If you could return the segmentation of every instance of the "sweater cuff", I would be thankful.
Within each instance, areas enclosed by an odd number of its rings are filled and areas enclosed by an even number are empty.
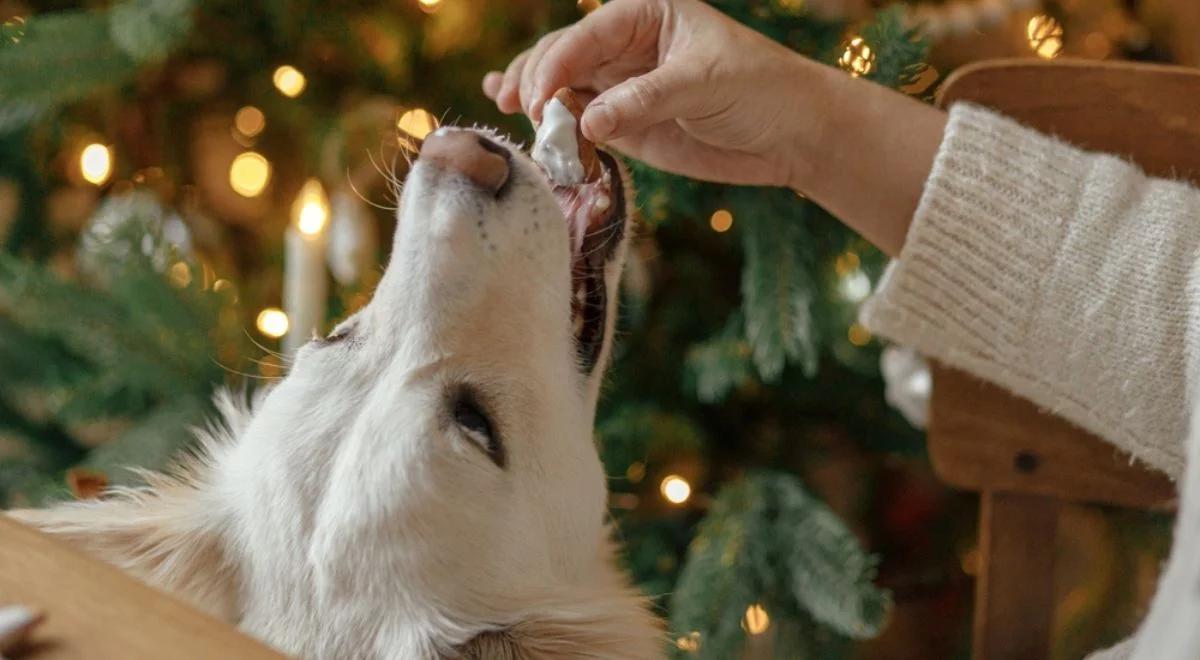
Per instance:
[[[1086,284],[1089,270],[1102,268],[1091,256],[1113,238],[1069,226],[1072,217],[1095,215],[1083,194],[1104,195],[1103,184],[1124,179],[1109,176],[1111,168],[1122,172],[1130,167],[1115,159],[1093,155],[978,106],[960,103],[952,107],[943,139],[899,259],[890,264],[873,297],[862,307],[861,322],[877,335],[914,348],[926,356],[990,380],[1122,446],[1127,451],[1174,476],[1181,462],[1177,447],[1162,447],[1146,442],[1148,429],[1124,428],[1127,418],[1098,408],[1068,376],[1084,374],[1076,356],[1068,314],[1076,302],[1068,292]],[[1077,335],[1104,333],[1104,327]],[[1092,217],[1093,226],[1105,220]]]
[[[1063,239],[1066,221],[1078,203],[1079,173],[1087,170],[1082,154],[1068,145],[1038,136],[1015,122],[977,106],[960,103],[952,107],[943,139],[899,259],[892,263],[879,283],[876,294],[862,307],[861,320],[874,333],[915,348],[928,356],[975,373],[995,373],[996,369],[1019,371],[1024,378],[1032,374],[1025,345],[1042,293],[1039,275],[1047,271]],[[1011,389],[1021,383],[1001,382]]]

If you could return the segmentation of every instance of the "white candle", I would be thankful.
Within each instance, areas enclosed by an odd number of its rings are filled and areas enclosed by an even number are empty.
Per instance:
[[[326,268],[326,231],[329,215],[329,201],[318,179],[310,179],[304,184],[292,207],[292,221],[285,232],[285,272],[283,292],[283,306],[289,320],[289,330],[283,340],[284,353],[290,355],[311,338],[313,332],[320,332],[325,321],[328,286]]]

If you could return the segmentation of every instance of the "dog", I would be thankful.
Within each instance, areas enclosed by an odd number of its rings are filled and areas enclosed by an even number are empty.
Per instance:
[[[400,195],[391,260],[370,303],[323,337],[300,348],[287,377],[247,405],[228,393],[217,396],[221,419],[199,434],[199,449],[170,474],[149,474],[144,487],[115,490],[103,499],[14,512],[14,516],[189,602],[288,654],[309,658],[657,658],[665,649],[662,625],[617,565],[606,512],[606,481],[593,440],[593,423],[603,374],[611,352],[618,285],[630,230],[631,193],[627,173],[610,153],[599,155],[611,178],[603,216],[591,224],[568,221],[563,208],[579,208],[578,192],[555,190],[539,167],[507,139],[489,130],[442,128],[427,138]]]

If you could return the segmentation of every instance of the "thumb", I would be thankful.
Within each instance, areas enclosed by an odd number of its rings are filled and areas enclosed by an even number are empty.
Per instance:
[[[627,135],[636,133],[652,125],[688,114],[700,87],[690,84],[690,78],[676,67],[664,66],[638,77],[631,78],[605,91],[586,107],[581,119],[581,129],[586,137],[595,142],[605,142]]]

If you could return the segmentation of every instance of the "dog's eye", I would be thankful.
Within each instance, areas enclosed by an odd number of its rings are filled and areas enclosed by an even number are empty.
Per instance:
[[[462,395],[455,401],[452,413],[455,424],[473,441],[486,452],[490,459],[500,467],[505,467],[506,457],[503,447],[488,416],[470,395]]]
[[[338,343],[346,340],[353,336],[354,332],[354,326],[352,325],[336,328],[330,335],[319,339],[320,343],[325,345]]]

